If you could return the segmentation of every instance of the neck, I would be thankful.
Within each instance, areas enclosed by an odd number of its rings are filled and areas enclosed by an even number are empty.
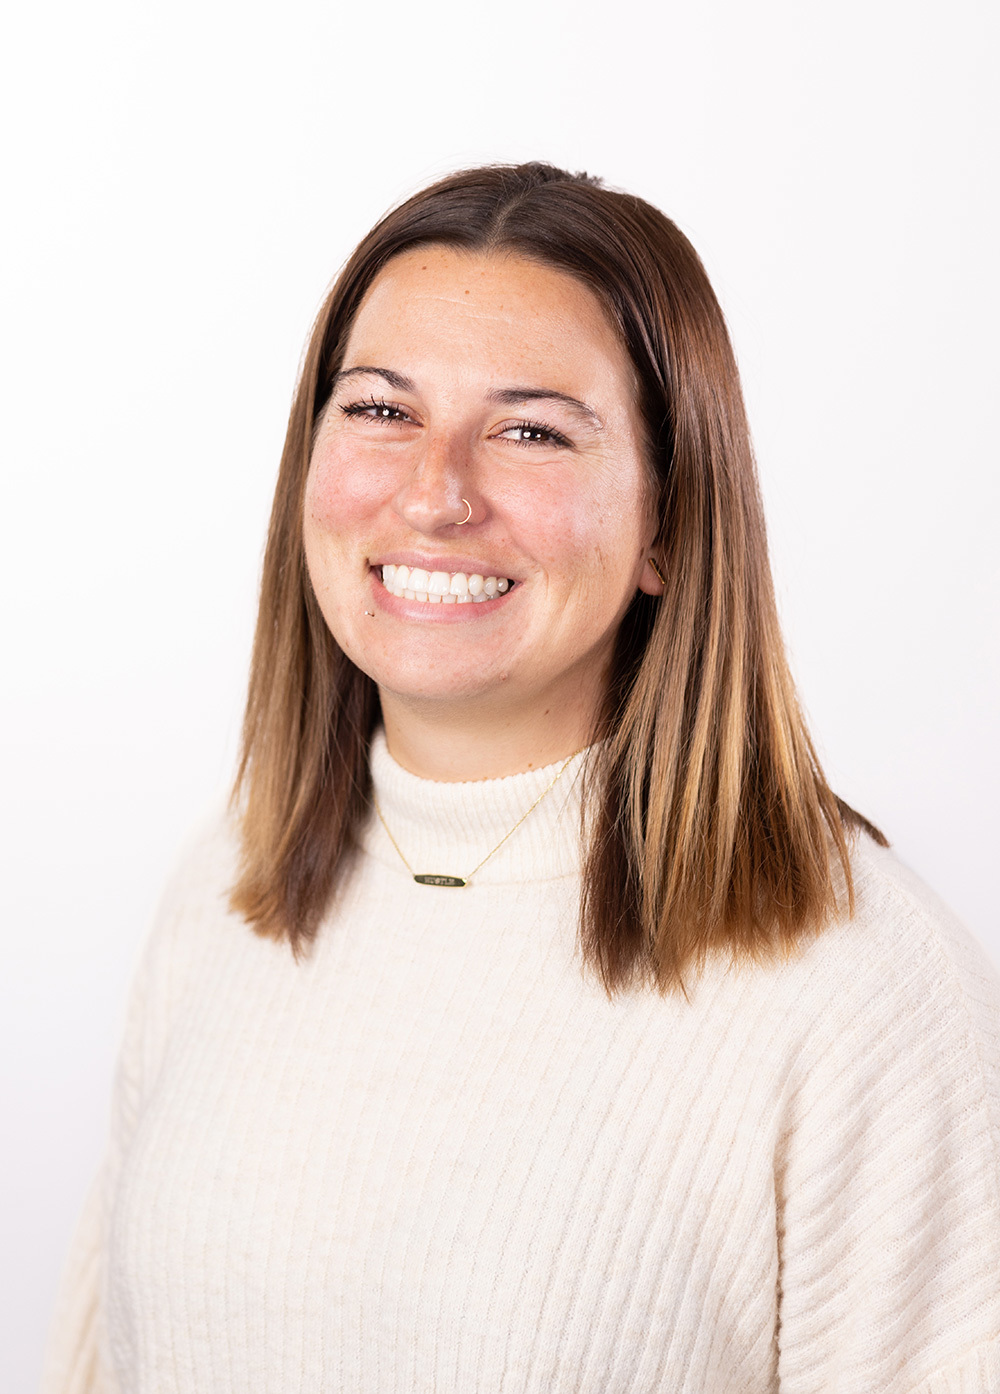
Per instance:
[[[387,749],[399,766],[422,778],[445,782],[495,779],[555,764],[587,746],[593,738],[593,704],[581,697],[578,703],[545,704],[530,714],[498,710],[488,713],[462,705],[410,703],[382,690],[380,694]]]

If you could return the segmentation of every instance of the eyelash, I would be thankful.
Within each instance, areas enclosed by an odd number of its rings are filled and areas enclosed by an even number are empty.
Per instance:
[[[377,414],[369,419],[383,421],[396,419],[407,415],[402,408],[394,404],[372,397],[361,401],[342,405],[338,408],[346,416],[365,416],[374,410]]]
[[[340,405],[339,409],[345,417],[367,417],[374,421],[386,422],[403,419],[410,419],[404,408],[396,404],[372,397],[356,402]],[[569,447],[571,442],[559,432],[540,423],[522,419],[505,427],[501,435],[514,431],[543,435],[547,440],[513,440],[514,445],[525,448],[551,443],[560,447]]]
[[[506,427],[503,434],[509,431],[516,431],[537,433],[547,437],[550,442],[561,447],[570,447],[570,441],[558,431],[535,422],[525,420],[516,422]],[[530,447],[534,445],[542,445],[548,442],[541,441],[516,440],[512,443],[522,447]]]

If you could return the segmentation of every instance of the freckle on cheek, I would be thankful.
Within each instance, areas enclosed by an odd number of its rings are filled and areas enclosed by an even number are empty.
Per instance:
[[[357,500],[349,489],[345,488],[345,478],[336,468],[318,470],[307,482],[306,497],[306,507],[316,522],[330,524],[342,520],[357,509]]]

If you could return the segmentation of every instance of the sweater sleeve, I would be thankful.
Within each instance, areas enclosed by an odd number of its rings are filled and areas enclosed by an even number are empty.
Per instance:
[[[64,1267],[51,1324],[41,1386],[42,1394],[110,1394],[116,1387],[100,1370],[102,1337],[99,1327],[99,1265],[101,1245],[103,1188],[100,1174],[92,1184],[74,1233],[68,1257]]]
[[[131,986],[113,1090],[110,1134],[102,1165],[85,1201],[63,1270],[51,1322],[43,1367],[41,1394],[119,1394],[108,1343],[103,1291],[108,1221],[121,1161],[128,1148],[164,1050],[173,1010],[181,995],[190,952],[182,942],[183,913],[205,878],[206,850],[211,852],[211,838],[194,842],[169,882],[143,949]]]
[[[944,910],[929,916],[900,867],[899,874],[864,877],[861,917],[851,928],[852,946],[860,951],[849,969],[818,959],[827,988],[822,1019],[814,1025],[789,1087],[775,1174],[779,1219],[779,1389],[787,1394],[1000,1394],[1000,992],[995,974],[979,948]]]

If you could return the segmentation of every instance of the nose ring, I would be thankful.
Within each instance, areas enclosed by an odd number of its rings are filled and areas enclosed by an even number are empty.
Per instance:
[[[472,508],[471,504],[468,500],[463,498],[460,502],[463,502],[468,510],[466,516],[462,519],[455,525],[464,525],[469,521],[472,515]]]

